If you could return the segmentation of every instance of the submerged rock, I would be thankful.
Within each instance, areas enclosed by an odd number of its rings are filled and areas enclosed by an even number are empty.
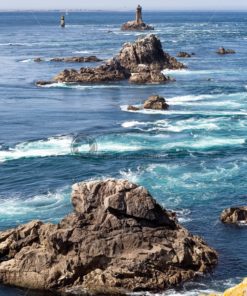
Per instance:
[[[243,206],[241,207],[236,207],[225,209],[222,213],[220,218],[223,223],[232,224],[247,224],[247,206]]]
[[[75,57],[59,58],[53,58],[49,60],[52,62],[61,62],[78,63],[95,62],[99,62],[102,61],[102,60],[95,56],[89,56],[87,57]]]
[[[128,111],[137,111],[141,109],[141,108],[131,105],[130,104],[127,108]]]
[[[222,47],[218,49],[217,52],[217,53],[221,55],[230,54],[234,54],[237,52],[234,50],[230,49],[226,49],[223,47]]]
[[[185,67],[182,63],[178,62],[175,58],[164,52],[160,40],[155,35],[151,34],[143,38],[138,39],[135,43],[125,43],[118,55],[104,63],[103,65],[93,68],[81,68],[79,71],[75,70],[65,70],[58,74],[53,80],[47,83],[62,82],[87,83],[91,83],[123,80],[130,79],[130,82],[135,83],[163,83],[172,80],[160,72],[164,69],[181,69]],[[38,81],[36,84],[41,85]]]
[[[35,57],[34,62],[38,62],[39,63],[44,61],[44,60],[40,58],[36,58]]]
[[[0,232],[0,283],[33,289],[50,290],[70,295],[75,294],[119,295],[131,291],[159,291],[177,285],[196,276],[200,273],[209,271],[217,262],[217,253],[200,238],[192,235],[178,223],[173,213],[164,209],[156,202],[145,188],[124,180],[114,180],[110,179],[103,181],[94,181],[78,183],[73,186],[72,201],[74,212],[67,216],[58,224],[45,224],[39,221],[34,221],[10,230]]]
[[[136,11],[136,18],[134,21],[130,21],[122,25],[121,30],[126,31],[126,30],[133,31],[141,31],[150,30],[154,30],[154,27],[150,25],[148,25],[143,22],[142,13],[142,7],[139,5],[138,4]]]
[[[193,57],[191,56],[195,54],[191,54],[190,54],[186,52],[179,52],[177,55],[177,57],[184,58],[190,58]]]
[[[81,63],[94,62],[98,62],[102,61],[102,60],[95,56],[90,56],[86,57],[73,57],[57,58],[53,58],[48,60],[51,62],[59,62],[76,63]],[[35,57],[34,62],[42,62],[45,61],[41,58],[36,58]]]

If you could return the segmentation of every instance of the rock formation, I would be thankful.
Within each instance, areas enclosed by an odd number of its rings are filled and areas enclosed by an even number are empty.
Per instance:
[[[243,206],[241,207],[237,207],[225,209],[222,213],[220,218],[223,223],[232,224],[247,224],[247,206]]]
[[[76,63],[80,63],[95,62],[99,62],[103,60],[95,56],[89,56],[87,57],[74,57],[54,58],[49,59],[50,62],[59,62]],[[41,58],[36,58],[35,57],[34,62],[42,62],[45,61]]]
[[[80,293],[80,295],[96,295],[119,295],[131,291],[141,291],[145,290],[156,291],[177,285],[196,276],[200,273],[209,271],[217,262],[217,253],[200,238],[192,235],[178,223],[174,214],[162,208],[152,197],[146,189],[125,180],[110,180],[77,183],[73,186],[72,201],[75,211],[63,219],[58,225],[50,224],[45,224],[40,221],[34,221],[10,230],[0,232],[0,283],[34,289],[57,291],[66,294]]]
[[[184,58],[191,58],[193,54],[190,54],[186,52],[179,52],[177,55],[177,57]]]
[[[234,50],[230,49],[226,49],[223,47],[222,47],[218,49],[217,52],[217,53],[221,55],[230,54],[235,54],[236,52]]]
[[[246,296],[247,294],[247,278],[245,278],[242,283],[239,284],[234,287],[228,289],[223,293],[210,294],[209,296]]]
[[[153,96],[150,96],[144,103],[143,108],[146,109],[162,110],[166,110],[170,107],[169,106],[166,102],[164,98],[157,95]]]
[[[154,30],[154,27],[151,26],[146,24],[143,22],[142,13],[142,7],[139,5],[138,4],[136,11],[136,19],[134,21],[130,21],[122,25],[121,29],[125,31],[127,30],[136,31],[150,30]]]
[[[158,95],[154,95],[152,96],[151,96],[144,102],[143,107],[138,107],[130,105],[129,105],[127,109],[130,111],[137,111],[143,109],[163,110],[167,110],[169,107],[169,106],[166,102],[166,100],[162,97]]]
[[[65,70],[60,73],[51,81],[39,81],[35,84],[42,85],[56,82],[79,83],[88,83],[112,81],[130,79],[130,82],[143,83],[162,83],[172,80],[160,72],[164,69],[181,69],[185,67],[182,63],[178,62],[175,58],[164,52],[160,40],[155,35],[151,34],[143,38],[138,39],[135,43],[125,43],[118,55],[104,63],[104,64],[95,68],[82,68],[78,71],[74,70]]]

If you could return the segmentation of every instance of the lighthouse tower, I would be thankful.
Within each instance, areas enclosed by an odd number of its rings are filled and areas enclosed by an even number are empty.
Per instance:
[[[142,16],[142,7],[139,5],[138,4],[136,11],[136,23],[138,24],[142,24],[143,23]]]

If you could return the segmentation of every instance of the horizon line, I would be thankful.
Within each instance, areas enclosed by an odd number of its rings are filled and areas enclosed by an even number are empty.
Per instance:
[[[124,9],[120,10],[114,9],[67,9],[61,9],[57,8],[59,9],[0,9],[0,13],[5,12],[133,12],[133,9]],[[240,9],[189,9],[169,9],[165,10],[153,9],[145,9],[145,12],[155,12],[153,13],[162,12],[229,12],[246,13],[247,11],[247,7],[246,10]]]

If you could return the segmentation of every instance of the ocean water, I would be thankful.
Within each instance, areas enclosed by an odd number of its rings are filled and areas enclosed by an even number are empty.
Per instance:
[[[144,33],[134,32],[121,32],[119,28],[122,23],[132,18],[133,13],[70,13],[66,16],[67,26],[64,30],[58,26],[60,14],[55,12],[40,13],[31,12],[27,13],[0,13],[0,205],[0,229],[4,230],[35,219],[56,222],[72,210],[70,203],[71,185],[77,181],[101,178],[124,178],[145,186],[164,207],[176,211],[180,222],[193,233],[201,236],[219,252],[219,264],[213,272],[176,290],[165,291],[162,295],[182,295],[193,296],[212,291],[221,291],[236,283],[247,275],[247,227],[231,227],[220,224],[219,216],[224,207],[247,204],[247,61],[246,57],[247,35],[247,13],[146,12],[144,16],[145,21],[154,25],[156,29],[154,33],[160,37],[165,51],[173,55],[180,51],[196,52],[192,59],[181,60],[189,67],[184,71],[164,71],[177,81],[162,85],[130,85],[126,82],[92,85],[72,85],[56,84],[41,88],[35,86],[35,80],[48,80],[65,68],[80,68],[81,64],[68,64],[47,62],[51,57],[96,55],[101,58],[107,59],[118,53],[123,43],[133,41]],[[151,94],[158,94],[166,97],[170,107],[169,111],[148,111],[128,112],[126,106],[130,104],[139,105]],[[35,292],[0,286],[0,295],[40,295]],[[237,50],[237,55],[218,56],[215,52],[220,45]],[[47,61],[37,64],[31,60],[39,56]]]

